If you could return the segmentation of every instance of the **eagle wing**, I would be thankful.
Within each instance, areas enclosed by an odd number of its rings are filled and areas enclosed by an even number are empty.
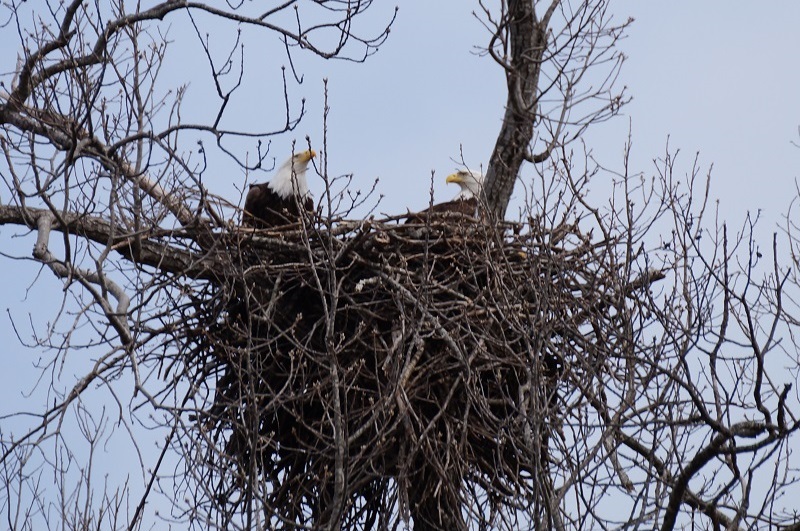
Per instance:
[[[476,217],[477,213],[478,202],[475,197],[464,199],[456,199],[446,202],[433,205],[427,209],[409,215],[406,220],[406,223],[424,223],[428,220],[440,220],[449,217],[463,216]]]
[[[279,196],[269,188],[267,183],[251,185],[245,200],[242,225],[261,229],[289,225],[297,222],[301,214],[295,196],[284,199]],[[302,202],[302,207],[309,212],[315,211],[312,197],[307,197]]]

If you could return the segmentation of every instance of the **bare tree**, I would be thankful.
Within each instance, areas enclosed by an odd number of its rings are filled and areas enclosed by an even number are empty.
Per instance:
[[[43,399],[32,423],[22,410],[2,420],[2,513],[11,528],[146,528],[146,507],[169,500],[164,520],[202,529],[336,528],[499,529],[643,528],[799,528],[791,500],[798,483],[791,447],[798,429],[796,306],[798,281],[791,258],[783,266],[780,241],[793,253],[798,241],[792,220],[767,251],[755,246],[753,219],[734,232],[708,211],[707,180],[696,165],[681,179],[669,151],[649,178],[626,167],[612,173],[568,148],[587,126],[613,115],[625,98],[611,90],[621,59],[613,46],[625,27],[611,25],[605,1],[510,1],[481,12],[491,37],[486,50],[506,71],[509,89],[505,120],[489,168],[484,205],[489,223],[457,215],[401,224],[392,219],[347,219],[366,199],[318,168],[327,185],[317,214],[279,232],[235,226],[235,206],[204,188],[202,177],[214,157],[225,157],[251,173],[264,169],[269,136],[292,129],[304,112],[289,90],[299,74],[284,77],[279,121],[272,130],[243,131],[226,128],[226,117],[244,83],[246,34],[252,29],[279,36],[289,61],[298,50],[361,61],[384,41],[388,25],[373,38],[357,38],[356,24],[371,2],[288,2],[255,14],[249,4],[226,7],[171,1],[128,13],[124,4],[48,3],[48,13],[12,3],[5,29],[20,36],[18,69],[4,82],[0,116],[4,161],[0,224],[35,235],[32,260],[47,267],[64,284],[64,300],[36,344],[52,354],[42,362]],[[169,23],[194,33],[218,103],[207,122],[185,120],[182,107],[188,92],[159,84],[169,57]],[[92,468],[111,431],[126,431],[142,469],[140,485],[98,478]],[[502,221],[522,163],[535,163],[543,179],[522,220]],[[64,388],[62,370],[82,351],[92,365]],[[612,174],[614,194],[599,200],[588,192],[589,180]],[[117,411],[91,409],[90,395],[106,392]],[[216,41],[223,22],[238,29],[227,49]],[[155,458],[143,449],[150,428],[161,438]],[[253,142],[242,149],[235,138]]]
[[[608,2],[592,0],[565,2],[561,0],[540,1],[524,0],[509,0],[500,3],[500,7],[481,1],[482,19],[491,36],[486,52],[505,70],[508,92],[502,127],[489,162],[484,193],[488,209],[497,219],[503,219],[523,162],[541,164],[549,159],[554,152],[578,138],[587,127],[615,115],[628,98],[614,87],[624,56],[614,47],[630,21],[614,25],[608,12]]]

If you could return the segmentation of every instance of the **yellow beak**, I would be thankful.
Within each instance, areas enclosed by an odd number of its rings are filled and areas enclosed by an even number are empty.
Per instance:
[[[446,181],[446,183],[463,183],[463,177],[458,173],[454,173],[452,174],[447,176]]]
[[[308,150],[301,152],[296,155],[298,161],[303,162],[307,162],[314,158],[316,156],[316,152],[313,150]]]

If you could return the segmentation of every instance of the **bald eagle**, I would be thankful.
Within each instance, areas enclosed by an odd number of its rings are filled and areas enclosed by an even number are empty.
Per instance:
[[[460,192],[450,201],[433,205],[429,208],[414,214],[408,216],[406,223],[416,223],[423,222],[430,216],[446,215],[450,213],[454,213],[474,217],[477,215],[478,201],[481,191],[484,175],[480,172],[469,170],[462,170],[447,176],[446,183],[457,183],[460,187]]]
[[[268,228],[291,224],[299,220],[303,209],[311,213],[314,209],[313,199],[309,190],[306,178],[307,167],[310,160],[316,156],[315,150],[307,150],[295,154],[284,163],[269,182],[251,185],[246,197],[244,206],[243,225],[258,228]]]

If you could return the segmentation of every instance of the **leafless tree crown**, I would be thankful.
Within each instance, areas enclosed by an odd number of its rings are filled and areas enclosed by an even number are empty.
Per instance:
[[[502,127],[489,162],[484,193],[489,212],[496,218],[503,219],[523,163],[541,164],[549,160],[554,153],[581,136],[584,130],[592,124],[604,121],[617,113],[629,99],[615,84],[624,57],[615,46],[631,20],[618,25],[611,20],[608,1],[549,1],[509,0],[498,6],[480,0],[481,11],[478,17],[490,33],[490,39],[485,51],[505,72],[508,90]]]

